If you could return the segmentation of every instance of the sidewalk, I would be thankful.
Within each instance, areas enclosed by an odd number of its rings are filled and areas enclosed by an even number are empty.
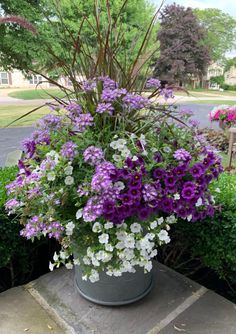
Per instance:
[[[15,288],[0,294],[0,334],[18,334],[22,333],[37,334],[60,333],[73,334],[175,334],[179,332],[189,334],[236,334],[236,306],[222,297],[162,265],[156,264],[154,270],[155,284],[151,293],[142,300],[134,304],[120,307],[107,307],[96,305],[83,299],[75,289],[73,271],[62,268],[43,276],[24,287]]]

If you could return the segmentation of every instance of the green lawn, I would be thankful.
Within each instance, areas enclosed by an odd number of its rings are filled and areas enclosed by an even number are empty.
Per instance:
[[[226,90],[221,92],[221,91],[206,89],[202,89],[198,88],[198,89],[191,90],[188,92],[192,94],[197,93],[203,93],[213,95],[231,96],[232,96],[236,97],[236,91],[230,91]]]
[[[208,100],[204,100],[198,99],[200,100],[188,101],[184,101],[180,104],[204,104],[221,105],[236,105],[236,99],[234,100],[214,100],[210,99]]]
[[[3,105],[5,106],[0,106],[0,127],[4,127],[21,116],[25,114],[31,110],[39,106],[38,105],[24,106]],[[27,116],[21,120],[18,121],[12,125],[10,127],[29,126],[35,123],[35,121],[47,114],[49,113],[49,109],[45,106],[39,110],[32,113],[31,115]]]
[[[50,89],[44,90],[40,88],[33,90],[24,90],[14,91],[8,94],[8,96],[15,98],[26,100],[41,99],[49,99],[51,98],[50,95],[61,98],[62,98],[66,95],[63,92],[58,89]]]

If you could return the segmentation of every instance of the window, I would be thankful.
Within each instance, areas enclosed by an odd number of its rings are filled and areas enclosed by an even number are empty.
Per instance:
[[[30,84],[36,85],[42,82],[43,78],[42,80],[42,76],[38,75],[35,75],[31,76],[31,77],[29,81]]]
[[[5,85],[9,84],[8,75],[8,73],[6,72],[0,72],[0,84]]]

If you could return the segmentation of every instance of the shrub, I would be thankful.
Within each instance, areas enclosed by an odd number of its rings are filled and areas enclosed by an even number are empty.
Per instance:
[[[215,271],[218,277],[232,283],[236,283],[236,174],[223,173],[213,185],[211,190],[214,194],[215,200],[219,207],[219,211],[215,214],[214,218],[208,218],[204,220],[193,223],[187,223],[183,221],[175,225],[175,229],[172,234],[172,240],[176,240],[165,251],[165,256],[170,259],[165,262],[176,268],[181,268],[182,262],[189,263],[195,260],[201,264],[199,268],[207,267]],[[169,262],[172,257],[172,263]]]
[[[221,88],[225,90],[236,91],[236,85],[232,85],[226,84],[225,83],[221,85]]]
[[[37,241],[34,244],[20,237],[20,231],[21,227],[17,218],[13,216],[9,217],[5,211],[4,206],[7,196],[5,186],[15,178],[17,169],[16,167],[9,167],[7,168],[0,168],[0,292],[15,285],[24,283],[48,271],[49,254],[54,252],[55,244],[49,243],[46,239],[41,241]]]

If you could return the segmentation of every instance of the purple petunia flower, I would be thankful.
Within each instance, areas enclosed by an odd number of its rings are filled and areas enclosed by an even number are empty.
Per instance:
[[[157,180],[158,179],[163,178],[165,175],[165,170],[160,168],[156,168],[153,172],[153,178]]]
[[[155,154],[154,152],[154,158],[153,156],[154,161],[156,161],[158,163],[162,162],[163,160],[162,156],[160,152],[156,152]]]
[[[192,175],[195,179],[200,177],[205,173],[205,169],[203,164],[201,163],[196,163],[195,166],[194,164],[190,170],[191,175]]]

